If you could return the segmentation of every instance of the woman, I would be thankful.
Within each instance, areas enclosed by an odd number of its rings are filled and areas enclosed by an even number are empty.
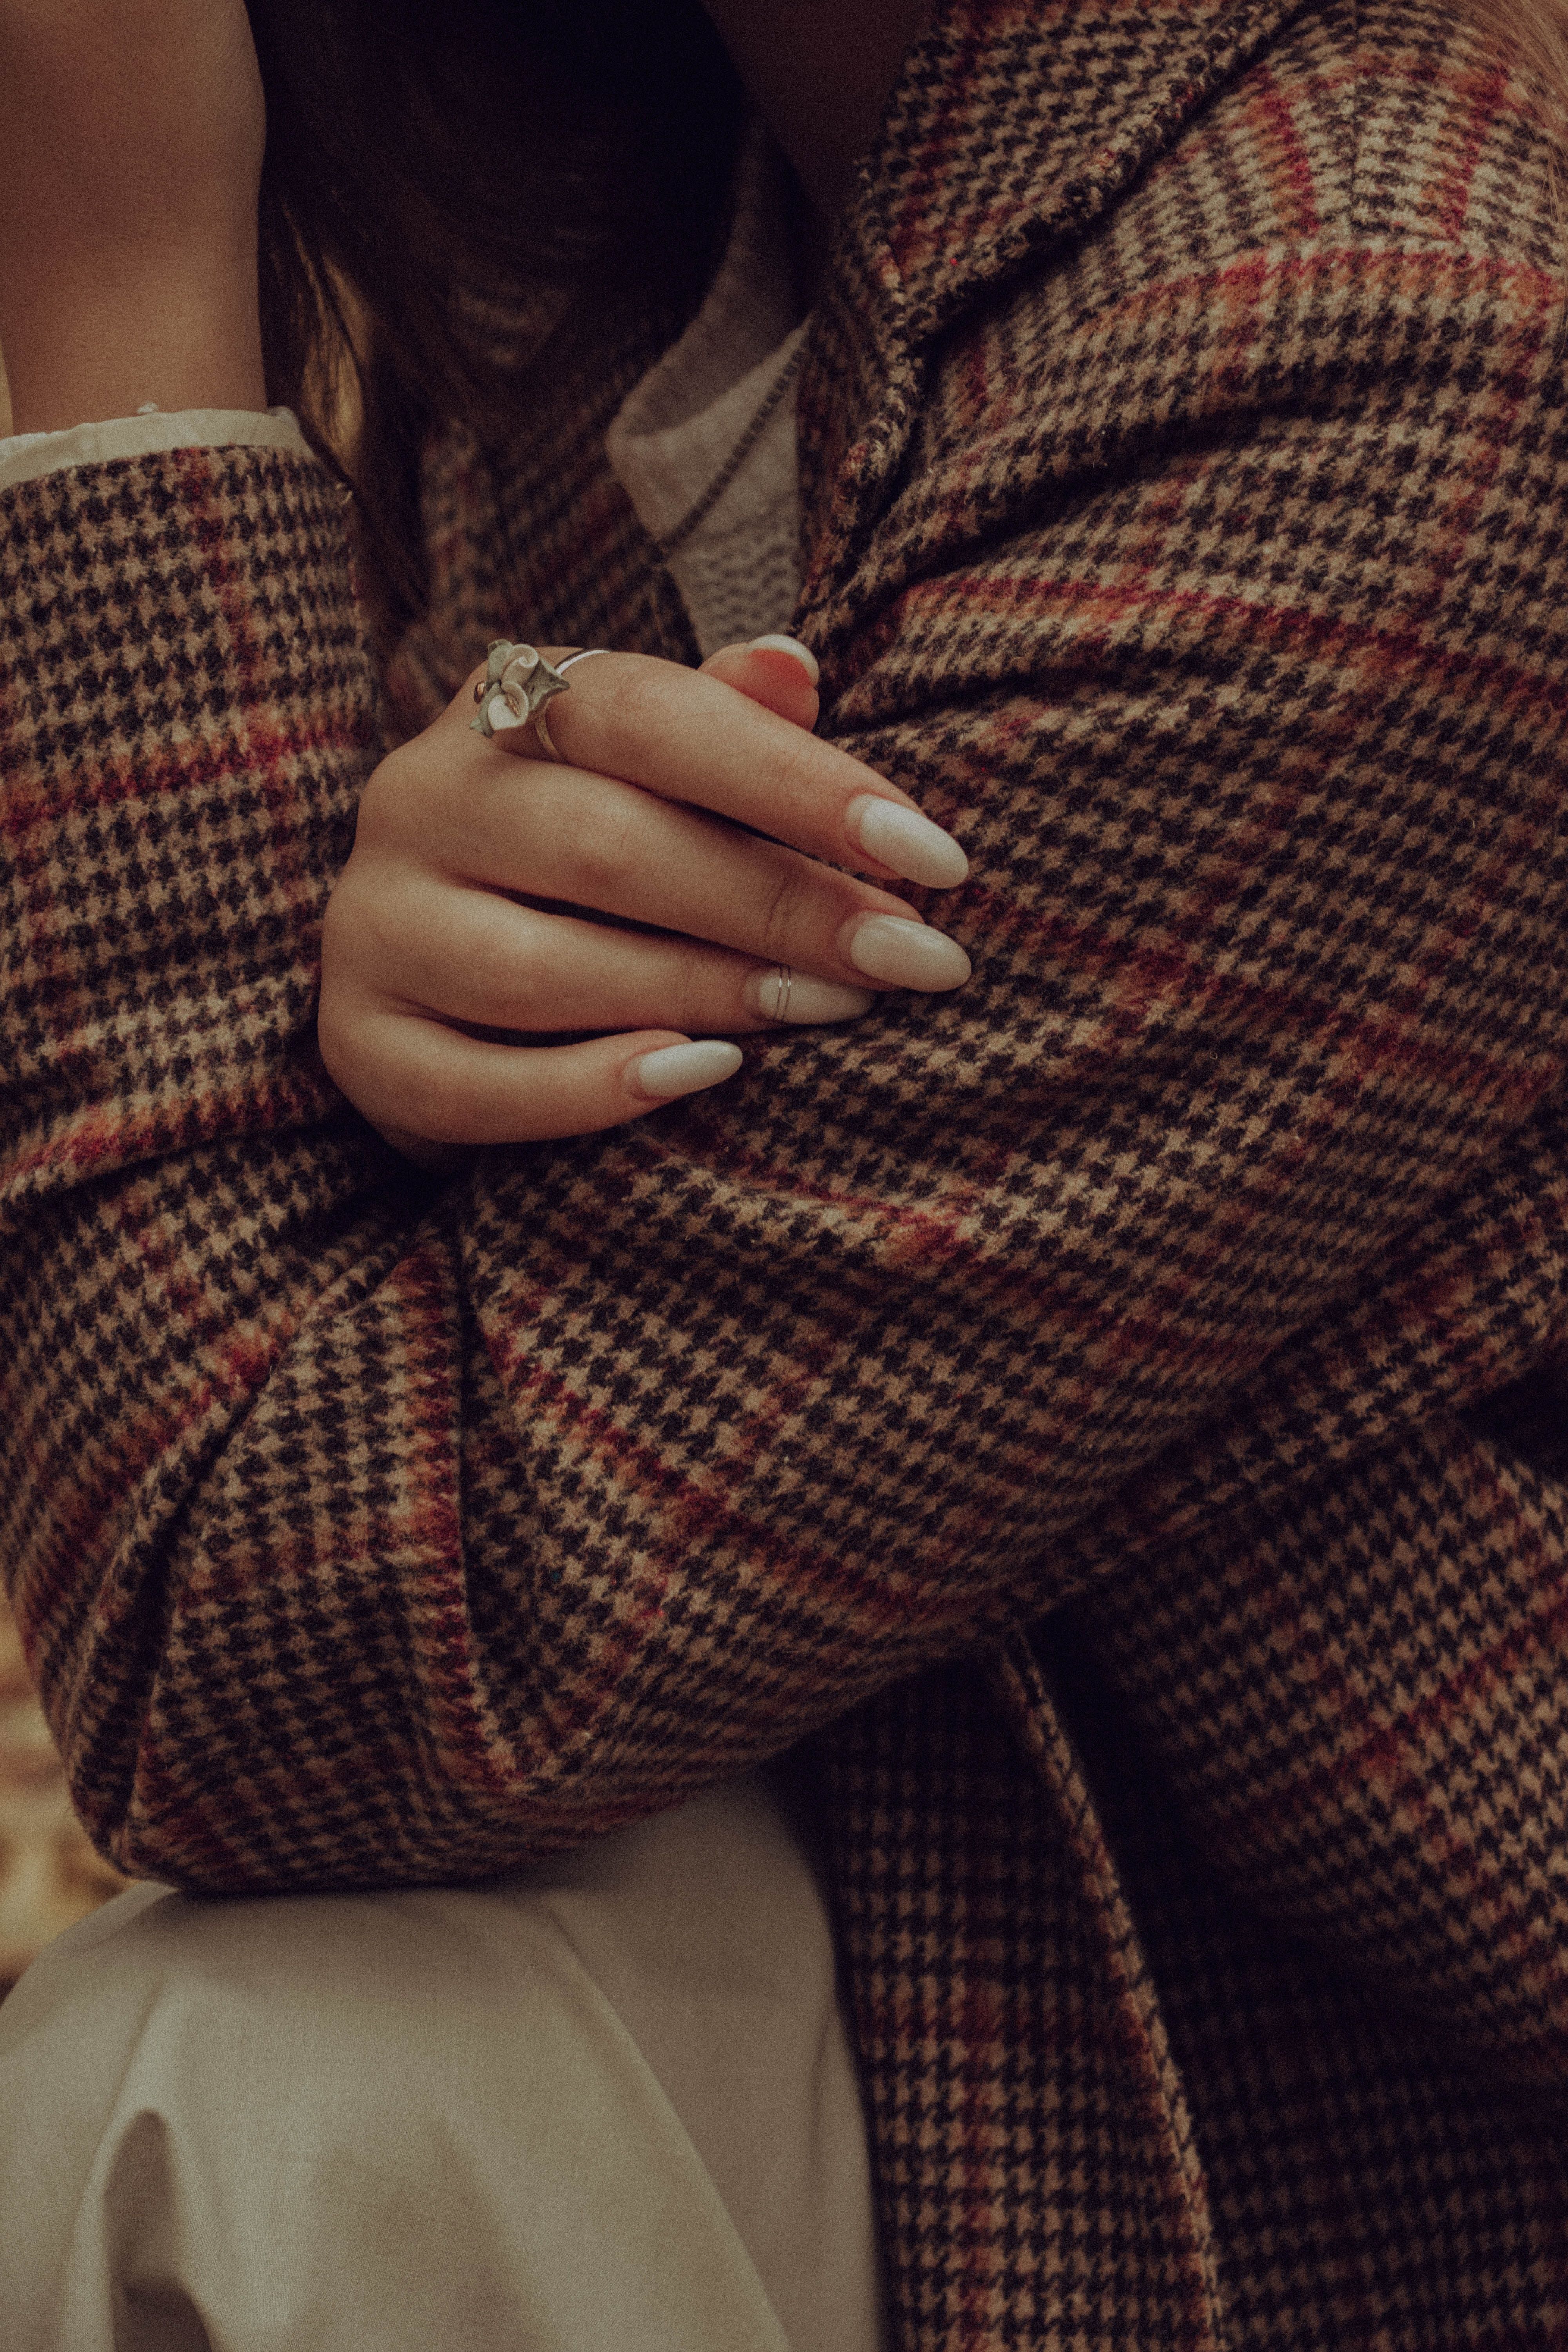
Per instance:
[[[975,982],[754,1058],[730,1094],[608,1142],[485,1158],[435,1203],[407,1198],[295,1074],[338,784],[364,730],[336,521],[279,457],[247,454],[15,497],[6,580],[29,647],[139,625],[154,646],[80,719],[17,701],[36,1062],[16,1156],[14,1492],[28,1491],[17,1581],[85,1808],[132,1865],[211,1888],[413,1884],[561,1849],[816,1734],[833,1893],[851,1984],[898,2328],[909,2343],[1554,2340],[1564,2224],[1561,2160],[1532,2102],[1562,2080],[1561,1469],[1564,837],[1555,742],[1563,482],[1549,151],[1492,49],[1425,9],[940,6],[924,34],[870,11],[893,84],[865,168],[879,75],[834,72],[839,23],[734,5],[712,15],[806,197],[796,247],[814,302],[799,381],[804,629],[825,667],[832,733],[961,828],[978,877],[954,921]],[[691,312],[689,286],[585,302],[527,373],[527,438],[458,425],[432,436],[420,490],[429,579],[395,671],[422,717],[518,612],[539,639],[692,656],[679,513],[636,504],[615,452],[688,421],[651,371]],[[235,862],[208,985],[168,987],[185,933],[92,951],[64,774],[134,721],[167,747],[170,821],[132,906],[180,904],[183,842]],[[462,298],[520,372],[538,317],[496,264]],[[185,255],[159,315],[189,298],[227,367],[252,317]],[[96,1301],[95,1436],[73,1420],[60,1298]],[[42,602],[18,554],[62,563],[91,524],[97,570]],[[510,105],[524,66],[459,47],[464,78]],[[118,1066],[76,1012],[89,982],[112,996]],[[173,1318],[181,1346],[136,1353],[117,1319],[129,1284],[139,1332]],[[256,370],[161,397],[260,403]]]

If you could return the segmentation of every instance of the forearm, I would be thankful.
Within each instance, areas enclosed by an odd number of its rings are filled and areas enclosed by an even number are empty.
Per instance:
[[[163,948],[134,975],[159,1055],[128,1091],[75,1031],[52,1048],[60,1123],[22,1141],[11,1196],[19,1220],[41,1188],[71,1197],[73,1280],[91,1280],[98,1184],[132,1174],[138,1153],[168,1172],[156,1245],[124,1260],[137,1317],[200,1332],[214,1379],[144,1412],[142,1369],[123,1335],[114,1447],[134,1442],[158,1525],[129,1551],[100,1478],[37,1571],[38,1622],[60,1626],[60,1688],[117,1661],[116,1770],[99,1777],[100,1831],[132,1866],[218,1884],[303,1884],[341,1874],[437,1876],[585,1834],[769,1752],[923,1662],[1059,1602],[1084,1580],[1084,1532],[1160,1455],[1194,1443],[1278,1351],[1332,1322],[1348,1290],[1525,1128],[1561,1074],[1561,793],[1541,766],[1538,700],[1492,678],[1507,719],[1472,778],[1458,867],[1418,864],[1397,922],[1359,912],[1360,867],[1324,860],[1372,803],[1394,838],[1434,821],[1427,776],[1409,761],[1406,677],[1420,680],[1422,724],[1444,726],[1457,610],[1437,609],[1418,664],[1315,609],[1353,520],[1379,611],[1400,602],[1415,524],[1393,494],[1372,527],[1320,495],[1293,508],[1267,559],[1299,587],[1300,621],[1236,596],[1153,594],[1108,656],[1056,532],[998,548],[984,677],[963,626],[975,571],[928,566],[908,622],[919,647],[970,647],[950,704],[925,661],[919,708],[900,705],[900,646],[839,707],[856,748],[951,814],[965,797],[984,862],[966,908],[978,982],[951,1005],[901,1004],[857,1034],[775,1043],[730,1099],[617,1139],[491,1157],[425,1222],[381,1192],[363,1156],[318,1157],[319,1097],[298,1097],[316,915],[341,817],[310,801],[308,684],[341,675],[341,655],[279,634],[277,597],[325,609],[301,544],[252,545],[247,475],[226,536],[187,492],[140,497],[127,544],[163,512],[171,635],[199,548],[214,725],[255,749],[234,814],[174,825],[181,887],[212,901],[203,847],[239,827],[249,891],[291,891],[284,1022],[257,1025],[257,943],[220,932],[206,1091],[168,1016]],[[1114,577],[1171,493],[1159,478],[1108,513],[1083,491],[1088,553]],[[181,1188],[243,1202],[243,1230],[274,1238],[262,1310],[229,1273],[228,1227],[181,1211]],[[1304,472],[1382,426],[1349,377],[1286,454]],[[1408,1024],[1388,1026],[1411,932],[1439,937],[1475,903]],[[1268,667],[1248,725],[1185,707],[1193,676]],[[1205,446],[1211,499],[1249,497],[1254,459],[1244,422]],[[384,1759],[392,1797],[334,1795],[332,1758]],[[181,1727],[234,1705],[241,1685],[247,1732],[218,1757]],[[245,648],[306,701],[251,716]],[[1488,878],[1527,853],[1539,887],[1521,906]],[[94,1610],[98,1591],[130,1594],[134,1641]],[[172,1123],[147,1125],[141,1097],[167,1077]],[[1127,810],[1170,829],[1128,856]],[[1325,961],[1315,942],[1355,929],[1365,951]],[[1489,1007],[1486,1066],[1469,1062],[1478,1002]],[[101,858],[102,840],[70,836],[52,856]],[[1279,712],[1329,714],[1286,738]],[[248,1759],[268,1758],[264,1806]]]
[[[142,408],[259,409],[266,405],[257,287],[257,201],[265,124],[260,89],[243,7],[231,0],[0,0],[0,320],[16,432],[54,430]]]

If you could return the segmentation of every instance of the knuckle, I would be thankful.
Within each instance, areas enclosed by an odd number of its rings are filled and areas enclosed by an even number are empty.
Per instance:
[[[834,855],[838,835],[837,817],[843,803],[843,791],[827,772],[824,759],[825,745],[801,729],[790,729],[783,741],[770,740],[769,798],[773,807],[792,811],[801,830],[790,836],[804,845],[817,841]]]
[[[347,992],[324,985],[318,1012],[317,1039],[321,1059],[330,1077],[342,1092],[354,1098],[361,1088],[363,1024],[356,1017],[356,1010]]]
[[[778,782],[784,789],[816,801],[823,796],[822,746],[815,736],[802,730],[792,730],[775,754],[778,764]]]
[[[624,658],[593,666],[599,675],[591,679],[597,705],[613,726],[639,728],[663,706],[668,689],[659,664]]]
[[[321,981],[323,1000],[335,999],[353,975],[363,970],[374,940],[374,896],[363,888],[361,876],[346,866],[332,887],[323,914],[321,938]]]
[[[644,845],[640,840],[642,811],[629,793],[609,789],[594,793],[592,814],[585,822],[571,824],[565,850],[575,893],[584,906],[613,911],[626,897],[627,877],[639,870]]]
[[[387,950],[406,940],[406,919],[400,904],[402,894],[350,863],[339,877],[327,902],[322,927],[322,974],[336,977],[378,965]]]
[[[700,1036],[738,1016],[748,1017],[740,1010],[741,978],[726,970],[716,971],[710,960],[698,955],[683,955],[673,976],[666,1008],[672,1026]]]
[[[480,940],[471,960],[468,996],[473,1017],[491,1027],[526,1034],[568,1024],[557,1018],[563,1001],[562,986],[548,960],[541,954],[536,936],[527,929],[504,942]]]
[[[400,747],[382,761],[371,775],[361,796],[355,838],[355,851],[379,849],[395,845],[417,825],[420,809],[428,800],[429,781],[417,742]]]
[[[798,941],[808,893],[800,875],[786,866],[775,866],[764,878],[759,908],[758,938],[761,950],[769,956],[784,961],[791,961],[790,949]]]
[[[594,721],[605,755],[605,764],[616,772],[637,769],[651,745],[664,734],[671,715],[671,695],[689,686],[690,674],[659,663],[629,657],[588,665],[595,696]]]

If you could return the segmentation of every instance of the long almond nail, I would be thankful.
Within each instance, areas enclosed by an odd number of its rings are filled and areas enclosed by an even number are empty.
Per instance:
[[[868,977],[889,985],[924,991],[941,991],[960,985],[971,976],[971,961],[960,945],[941,932],[912,921],[884,916],[867,916],[847,926],[840,935],[840,947],[847,961]]]
[[[750,641],[747,650],[776,650],[792,656],[801,663],[814,687],[819,683],[820,668],[816,658],[802,642],[786,634],[770,632]]]
[[[746,1011],[754,1017],[788,1024],[839,1022],[856,1018],[869,1011],[877,1000],[872,992],[801,974],[786,967],[774,966],[752,972],[743,985],[742,997]]]
[[[721,1083],[739,1070],[743,1057],[739,1047],[724,1041],[693,1041],[652,1051],[632,1064],[627,1075],[633,1084],[649,1098],[672,1099]]]
[[[862,795],[851,803],[845,817],[847,834],[865,854],[910,882],[936,887],[952,887],[965,879],[970,869],[967,856],[952,836],[917,811],[873,795]]]

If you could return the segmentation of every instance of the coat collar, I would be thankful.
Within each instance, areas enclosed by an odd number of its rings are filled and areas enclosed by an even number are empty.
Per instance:
[[[807,616],[821,609],[854,563],[901,461],[919,405],[922,354],[949,326],[1018,271],[1078,238],[1227,81],[1310,0],[938,0],[932,23],[907,55],[877,142],[860,168],[817,310],[800,398]]]

